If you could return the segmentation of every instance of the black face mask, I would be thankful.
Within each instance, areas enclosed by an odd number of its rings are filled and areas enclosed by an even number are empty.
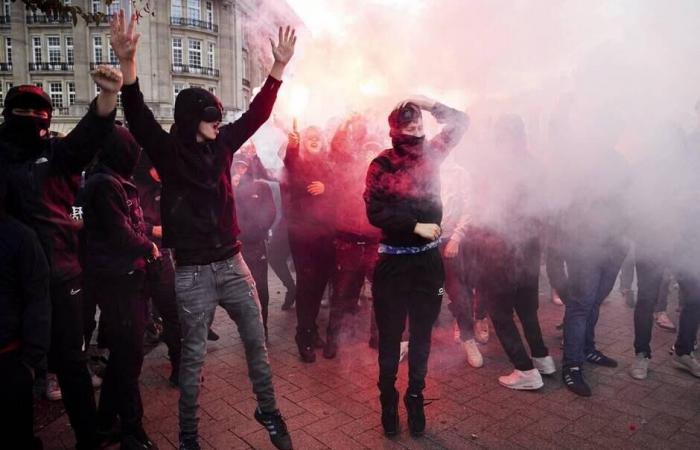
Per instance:
[[[422,146],[425,140],[425,136],[419,136],[421,137],[410,135],[400,134],[392,137],[392,143],[395,148],[400,147],[413,147]]]
[[[21,148],[26,151],[26,156],[29,157],[39,154],[42,149],[42,144],[44,140],[41,136],[42,132],[46,132],[49,128],[50,122],[50,118],[40,118],[10,114],[5,117],[5,134],[8,139]]]

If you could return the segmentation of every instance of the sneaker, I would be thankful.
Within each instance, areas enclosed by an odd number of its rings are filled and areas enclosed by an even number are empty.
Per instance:
[[[471,367],[478,368],[482,367],[484,362],[482,355],[479,350],[476,342],[474,339],[470,339],[461,343],[462,347],[466,354],[468,363]]]
[[[381,413],[381,421],[384,432],[386,436],[395,436],[399,430],[399,420],[398,407],[399,393],[394,388],[393,391],[386,394],[380,394],[380,401],[382,410]]]
[[[281,308],[284,311],[290,310],[293,306],[295,302],[295,292],[292,290],[287,290],[283,304]]]
[[[403,361],[407,355],[409,350],[409,342],[407,341],[401,341],[400,345],[400,349],[399,362]]]
[[[554,361],[551,356],[547,356],[539,358],[533,357],[532,359],[534,367],[536,368],[541,375],[553,375],[556,371],[556,366]]]
[[[552,289],[551,293],[551,297],[552,303],[558,306],[563,306],[564,304],[560,296],[556,290]]]
[[[150,439],[143,429],[140,429],[135,432],[123,435],[121,442],[120,450],[158,450],[158,446]]]
[[[315,349],[313,343],[314,338],[313,334],[313,330],[309,329],[303,329],[301,330],[297,330],[297,333],[295,337],[300,357],[302,361],[307,363],[311,363],[315,362],[316,358]]]
[[[586,360],[591,363],[594,364],[606,367],[610,367],[613,368],[618,366],[617,361],[613,359],[608,357],[601,352],[596,350],[586,355]]]
[[[410,432],[412,436],[417,437],[422,436],[425,430],[425,426],[424,399],[422,394],[409,394],[408,391],[404,397],[404,402],[407,412],[407,419]]]
[[[648,369],[650,361],[650,358],[643,353],[637,353],[630,369],[630,376],[635,379],[640,380],[646,379],[648,374]]]
[[[663,329],[669,331],[674,332],[676,331],[676,327],[673,323],[668,316],[666,312],[663,311],[656,314],[656,318],[655,322],[657,326]]]
[[[293,450],[292,441],[285,422],[279,410],[277,410],[271,413],[265,413],[258,407],[255,411],[254,416],[257,421],[266,428],[270,436],[270,440],[277,449],[284,450]]]
[[[522,371],[515,369],[511,374],[499,377],[498,380],[501,385],[508,388],[516,390],[536,390],[542,388],[544,384],[538,369],[533,369],[525,371]]]
[[[562,379],[566,387],[575,394],[584,397],[590,397],[592,394],[591,389],[584,379],[581,367],[575,366],[562,368]]]
[[[700,378],[700,364],[693,354],[688,354],[684,355],[674,355],[673,360],[678,367],[685,370],[689,372],[694,376]]]
[[[474,330],[475,340],[480,343],[484,344],[488,343],[489,337],[489,327],[488,322],[486,318],[480,320],[476,320],[474,326]]]
[[[207,340],[210,341],[218,341],[220,338],[221,337],[210,328],[208,329]]]
[[[56,374],[51,373],[47,373],[46,380],[46,388],[45,395],[47,399],[51,401],[55,401],[62,400],[62,394],[57,378]]]
[[[192,439],[181,440],[179,446],[179,450],[201,450],[201,446],[200,446],[196,437]]]

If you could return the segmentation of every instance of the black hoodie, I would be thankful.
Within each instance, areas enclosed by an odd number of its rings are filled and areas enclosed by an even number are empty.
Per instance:
[[[122,127],[115,127],[114,132],[108,139],[98,156],[98,163],[93,173],[87,180],[82,196],[84,207],[85,259],[85,270],[88,275],[92,274],[112,276],[124,274],[132,270],[145,267],[145,258],[152,253],[153,243],[146,237],[143,216],[136,187],[130,180],[140,153],[138,145],[128,131]]]

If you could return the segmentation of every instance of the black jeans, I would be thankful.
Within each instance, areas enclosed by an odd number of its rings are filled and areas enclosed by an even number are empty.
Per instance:
[[[270,298],[268,280],[268,261],[266,245],[265,241],[257,242],[243,242],[242,253],[244,259],[254,279],[261,307],[262,319],[266,335],[267,333],[268,311]]]
[[[634,312],[634,324],[635,336],[634,343],[635,353],[642,353],[651,358],[651,349],[650,344],[652,335],[653,321],[653,315],[661,287],[663,283],[665,265],[650,258],[638,257],[636,261],[636,269],[638,280],[638,288],[637,301]]]
[[[316,330],[316,321],[320,308],[320,304],[327,285],[330,281],[334,270],[334,249],[333,238],[330,234],[320,235],[310,232],[300,232],[290,229],[290,245],[297,274],[296,300],[297,330]]]
[[[3,448],[22,449],[32,449],[34,440],[33,425],[34,412],[33,403],[33,381],[29,369],[20,362],[20,351],[16,350],[6,353],[0,354],[0,432]]]
[[[175,293],[175,274],[174,263],[171,250],[167,249],[161,249],[162,259],[147,266],[146,287],[146,296],[151,298],[163,321],[163,332],[161,337],[167,347],[173,371],[178,371],[180,362],[182,334],[177,309]]]
[[[76,437],[76,449],[91,448],[96,444],[96,408],[91,378],[87,368],[86,355],[83,349],[83,292],[80,277],[61,283],[52,283],[50,289],[52,308],[51,345],[48,357],[49,370],[56,373],[67,413]]]
[[[288,265],[291,255],[289,236],[286,219],[282,218],[272,231],[271,239],[268,244],[268,261],[270,266],[288,291],[294,291],[296,286],[295,282],[292,276]]]
[[[328,334],[335,336],[341,331],[343,316],[354,311],[359,299],[360,294],[366,278],[372,277],[378,256],[377,249],[378,245],[369,239],[362,239],[359,235],[357,239],[335,238],[335,272],[333,276],[333,287],[330,305],[330,310],[328,328]]]
[[[687,273],[680,271],[677,275],[677,280],[680,287],[680,295],[683,299],[679,321],[677,338],[675,344],[675,351],[677,355],[685,355],[693,353],[700,321],[700,275]]]
[[[503,245],[486,245],[479,249],[480,272],[479,283],[479,290],[484,300],[498,338],[515,369],[523,371],[532,370],[534,366],[530,357],[525,348],[513,317],[515,311],[520,321],[533,358],[540,358],[550,355],[544,343],[538,318],[539,298],[540,243],[536,238],[516,249],[508,248]]]
[[[148,313],[146,298],[144,294],[145,280],[145,271],[135,270],[128,274],[121,275],[92,277],[86,278],[86,287],[89,291],[98,290],[102,293],[99,304],[104,320],[108,346],[110,353],[101,390],[98,412],[99,426],[103,429],[110,429],[118,414],[123,432],[127,434],[137,432],[142,426],[143,410],[139,386],[139,381],[143,360],[143,339]]]
[[[473,290],[472,279],[469,261],[470,255],[465,248],[466,243],[460,243],[460,247],[457,255],[451,259],[444,256],[444,249],[447,243],[447,241],[441,245],[440,250],[443,255],[443,261],[445,273],[445,288],[450,302],[448,306],[456,321],[460,332],[460,339],[464,342],[474,338],[474,309],[475,297],[472,292]]]
[[[398,255],[380,255],[374,274],[373,285],[374,308],[378,331],[379,390],[384,393],[393,393],[399,365],[400,344],[407,317],[409,322],[409,352],[408,356],[409,374],[408,393],[419,394],[424,390],[431,344],[431,335],[433,326],[439,314],[444,290],[444,270],[440,253],[437,248],[420,254]]]

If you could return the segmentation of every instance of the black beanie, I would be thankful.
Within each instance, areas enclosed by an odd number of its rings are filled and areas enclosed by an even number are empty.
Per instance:
[[[422,117],[421,109],[413,103],[409,102],[407,103],[398,105],[390,114],[388,118],[388,123],[393,133],[397,130]]]
[[[48,112],[50,119],[53,108],[50,97],[40,88],[34,85],[20,85],[12,88],[8,91],[3,104],[4,109],[2,114],[6,117],[10,114],[13,108],[28,108],[36,110],[44,110]]]
[[[176,132],[180,137],[189,142],[195,141],[196,133],[203,116],[204,108],[214,106],[223,109],[220,101],[214,94],[202,88],[188,88],[183,90],[178,94],[175,102],[174,117],[176,128]]]

